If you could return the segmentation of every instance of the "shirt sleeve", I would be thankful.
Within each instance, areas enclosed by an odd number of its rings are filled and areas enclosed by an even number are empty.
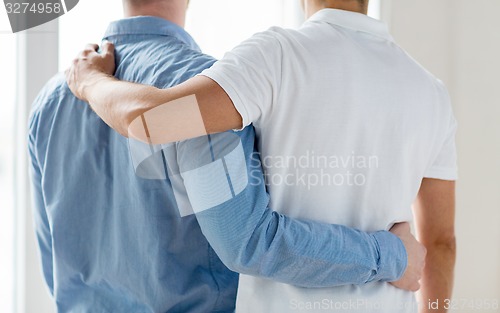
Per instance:
[[[446,95],[445,102],[446,107],[449,113],[448,114],[449,119],[446,123],[445,130],[441,138],[445,138],[438,144],[437,154],[436,152],[435,157],[426,171],[423,177],[429,178],[454,181],[458,179],[457,158],[456,144],[455,140],[457,128],[457,122],[452,111],[448,94],[445,90],[443,93]]]
[[[400,239],[387,231],[368,233],[340,225],[334,225],[308,220],[290,218],[269,208],[269,199],[258,154],[254,149],[254,133],[248,128],[239,133],[244,151],[243,160],[239,160],[230,148],[226,156],[213,158],[214,161],[200,167],[193,164],[205,155],[213,157],[218,151],[237,146],[226,141],[218,143],[216,136],[209,139],[210,144],[203,150],[199,144],[190,145],[189,141],[180,144],[178,148],[178,159],[185,186],[203,233],[224,263],[232,270],[240,273],[272,279],[280,282],[303,287],[330,287],[343,285],[362,284],[374,281],[394,281],[399,279],[406,270],[407,262],[406,250]]]
[[[41,257],[44,279],[52,296],[54,291],[53,276],[52,238],[48,218],[46,211],[42,187],[42,169],[37,155],[36,142],[36,132],[38,121],[36,113],[34,117],[33,114],[30,119],[30,127],[28,144],[30,160],[30,171],[32,191],[32,201],[36,236]]]
[[[248,39],[228,53],[211,67],[199,74],[210,78],[219,84],[225,91],[232,101],[236,109],[242,117],[243,124],[243,128],[258,121],[269,113],[277,99],[281,85],[281,80],[282,48],[275,31],[271,29],[265,32],[259,33]]]

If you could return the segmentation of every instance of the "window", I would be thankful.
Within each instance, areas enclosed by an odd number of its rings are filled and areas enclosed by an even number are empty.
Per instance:
[[[217,58],[221,58],[225,52],[230,50],[239,43],[259,31],[263,31],[272,26],[278,26],[295,28],[299,26],[303,20],[303,13],[298,0],[257,0],[251,1],[219,0],[191,0],[186,21],[186,29],[192,35],[204,52]],[[59,69],[63,70],[67,68],[73,59],[86,43],[99,43],[110,21],[122,18],[122,8],[120,0],[109,0],[105,1],[93,0],[82,1],[71,11],[59,19],[60,24]],[[370,0],[369,14],[375,18],[380,18],[380,0]],[[89,16],[93,21],[89,24]]]
[[[251,2],[228,0],[192,0],[189,7],[186,28],[193,36],[204,52],[219,58],[227,51],[256,32],[264,30],[274,25],[293,27],[300,25],[302,17],[299,1],[281,0],[255,0]],[[121,1],[117,0],[100,1],[96,0],[82,1],[70,12],[59,18],[60,28],[59,67],[61,71],[67,68],[73,59],[86,43],[99,43],[110,21],[117,20],[123,16]],[[228,27],[228,25],[237,25],[237,27]],[[91,15],[92,23],[88,23]],[[261,8],[266,8],[265,13]],[[226,14],[229,10],[232,14]],[[259,16],[258,20],[254,16]]]
[[[0,81],[0,197],[0,208],[1,212],[0,225],[0,249],[1,253],[0,262],[0,311],[5,312],[12,312],[14,295],[13,293],[14,261],[14,218],[13,161],[13,152],[14,124],[13,126],[15,104],[16,58],[16,36],[11,33],[10,26],[6,12],[2,10],[0,10],[0,52],[0,66],[1,70]]]
[[[242,41],[248,38],[257,32],[265,30],[272,26],[278,26],[295,28],[300,25],[303,19],[299,0],[261,0],[245,1],[223,0],[191,0],[186,23],[186,28],[198,43],[204,52],[215,57],[220,59],[224,54]]]
[[[123,17],[122,0],[86,0],[80,1],[76,7],[63,16],[59,18],[59,70],[62,71],[69,67],[71,62],[87,43],[100,43],[110,21],[118,20]]]
[[[278,26],[292,28],[296,28],[303,22],[304,16],[299,0],[261,0],[245,1],[223,0],[192,0],[188,12],[186,28],[198,43],[204,52],[219,59],[223,56],[225,52],[230,50],[243,40],[247,39],[256,32],[263,31],[272,26]],[[374,18],[381,19],[380,0],[370,0],[369,15]]]

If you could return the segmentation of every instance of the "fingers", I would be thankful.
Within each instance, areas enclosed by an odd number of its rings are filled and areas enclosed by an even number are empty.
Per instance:
[[[84,49],[84,51],[95,52],[99,49],[99,46],[96,44],[87,44]]]
[[[96,53],[99,48],[100,47],[96,44],[87,44],[82,51],[78,54],[77,59],[80,58],[84,59],[88,57],[90,54],[95,53]]]
[[[420,283],[417,281],[410,282],[406,281],[398,281],[396,282],[391,282],[390,284],[400,289],[413,292],[417,292],[421,287]]]
[[[72,78],[72,73],[71,68],[69,68],[65,70],[64,74],[69,87],[71,88]]]
[[[390,232],[392,232],[396,234],[400,234],[409,233],[411,232],[410,224],[407,222],[400,222],[402,223],[398,223],[394,224],[390,230]]]
[[[410,231],[410,226],[409,222],[400,222],[402,223],[398,223],[393,226],[393,227],[397,227],[401,230],[406,231]]]
[[[106,40],[107,41],[103,41],[101,48],[101,54],[112,55],[114,54],[115,46],[110,42]],[[99,45],[95,44],[87,44],[80,54],[80,55],[85,57],[92,53],[98,52],[99,48]]]
[[[409,291],[416,292],[421,288],[421,286],[419,282],[417,282],[413,284],[409,287]]]
[[[426,249],[411,233],[411,228],[409,223],[405,222],[396,224],[392,227],[390,231],[401,239],[407,252],[408,261],[407,268],[401,279],[393,284],[395,286],[402,289],[417,292],[421,287],[419,280],[422,278],[425,266],[426,254]]]
[[[87,44],[77,57],[73,61],[72,66],[65,72],[67,84],[75,96],[87,102],[87,97],[84,93],[84,89],[82,87],[86,81],[91,81],[94,76],[101,74],[113,75],[115,70],[114,53],[114,45],[109,42],[103,42],[101,54],[98,52],[99,46],[96,44]]]
[[[115,47],[112,43],[108,41],[104,41],[102,44],[102,53],[105,54],[111,55],[114,54]]]

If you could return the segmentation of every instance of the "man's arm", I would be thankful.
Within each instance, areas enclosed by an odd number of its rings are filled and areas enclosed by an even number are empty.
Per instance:
[[[422,183],[414,208],[416,219],[417,232],[419,240],[425,245],[428,251],[422,281],[422,287],[420,293],[421,313],[428,312],[447,312],[444,308],[445,300],[450,299],[452,295],[453,282],[456,253],[456,245],[454,225],[455,215],[455,182],[442,180],[425,178]],[[427,303],[436,301],[439,300],[440,308],[439,310],[428,311]]]
[[[394,234],[384,231],[368,233],[343,226],[302,219],[295,219],[271,210],[259,157],[254,150],[254,132],[248,128],[237,134],[217,134],[207,138],[203,137],[178,143],[177,156],[178,168],[184,181],[184,185],[203,232],[223,262],[231,269],[240,273],[272,279],[281,282],[304,287],[329,287],[352,284],[358,285],[373,281],[395,281],[405,274],[401,281],[393,284],[403,289],[416,290],[424,258],[424,250],[411,235],[409,226],[398,225],[394,227]],[[232,196],[220,197],[231,189]],[[406,250],[410,258],[408,268]],[[401,241],[394,235],[400,235]]]
[[[242,119],[228,95],[217,83],[207,77],[196,77],[178,86],[163,90],[148,86],[120,81],[111,76],[114,71],[113,45],[109,43],[103,45],[103,53],[96,53],[97,46],[89,45],[66,73],[69,86],[76,96],[83,100],[88,101],[97,114],[109,125],[123,135],[128,137],[130,125],[135,121],[141,126],[141,121],[145,127],[131,135],[136,139],[155,144],[171,142],[242,127]],[[390,261],[391,257],[384,252],[377,254],[369,244],[363,247],[355,246],[360,242],[371,242],[373,246],[374,240],[370,235],[340,226],[334,231],[332,227],[323,225],[324,233],[333,235],[325,237],[329,242],[321,241],[320,247],[325,248],[316,251],[319,260],[325,259],[325,252],[330,252],[331,264],[340,264],[348,266],[350,273],[357,271],[356,279],[350,278],[350,283],[373,279],[389,281],[396,280],[402,273],[390,277],[381,274],[385,270],[377,268],[381,261],[375,258],[386,258]],[[410,268],[408,268],[400,281],[396,282],[397,287],[413,290],[418,289],[419,265],[424,257],[420,247],[409,234],[403,232],[399,234],[407,250]],[[291,251],[295,242],[287,239],[299,237],[283,237],[281,232],[272,232],[284,229],[276,226],[286,227],[290,224],[288,218],[269,211],[262,221],[271,226],[260,231],[270,231],[273,239],[267,243],[274,244],[276,238],[283,239],[280,243]],[[192,130],[200,127],[198,116],[189,116],[193,107],[198,108],[204,124],[201,132],[193,134]],[[354,244],[357,253],[350,253],[351,259],[338,260],[338,248],[348,253]],[[158,112],[165,115],[153,114],[147,118],[153,118],[153,123],[146,123],[146,113],[158,108],[165,109]],[[332,275],[338,275],[346,269],[338,266],[325,270]],[[177,101],[195,96],[195,103],[187,103],[177,106]],[[368,267],[364,264],[356,267],[358,260],[368,257],[370,258]],[[310,224],[297,221],[296,226],[305,230],[309,228]],[[305,246],[316,241],[312,236],[301,241]],[[158,125],[160,134],[155,133],[156,141],[152,140],[151,131]],[[344,237],[348,239],[356,239],[351,242],[343,239],[345,230],[354,236]],[[249,254],[249,259],[242,259],[241,264],[247,264],[253,260]],[[185,130],[191,132],[184,137],[178,133]],[[299,264],[303,266],[314,261],[309,259]],[[172,113],[168,108],[180,108]],[[383,235],[395,239],[386,231]],[[182,127],[179,127],[178,120],[183,120]],[[218,238],[228,238],[226,233]],[[163,134],[167,140],[162,141]],[[169,137],[172,133],[176,136]],[[197,123],[189,123],[193,120]],[[373,272],[367,275],[367,271]],[[244,240],[239,242],[249,242]]]
[[[52,238],[49,223],[46,211],[42,188],[42,173],[36,153],[36,140],[32,132],[34,132],[36,122],[32,120],[30,123],[29,146],[31,183],[32,189],[34,220],[36,235],[41,257],[44,279],[52,296],[54,291],[53,276]]]
[[[73,65],[66,73],[68,84],[75,96],[89,103],[94,111],[111,127],[125,137],[129,137],[129,126],[135,121],[140,121],[144,113],[161,106],[168,109],[154,115],[162,126],[155,135],[159,140],[154,144],[173,142],[209,134],[222,132],[242,127],[242,119],[226,92],[215,82],[209,78],[201,76],[197,76],[177,86],[167,89],[160,89],[150,86],[116,80],[112,75],[115,69],[114,58],[114,47],[110,42],[102,45],[102,53],[96,53],[98,45],[88,45],[78,58],[74,60]],[[168,110],[169,106],[180,99],[187,99],[189,96],[192,102],[181,106],[173,106],[177,111],[173,112]],[[202,119],[201,132],[193,134],[192,130],[200,128],[199,118],[193,115],[192,107],[200,110],[194,114],[201,114]],[[140,133],[130,134],[143,142],[148,142],[149,138],[142,137]],[[177,122],[181,119],[183,127],[179,129]],[[169,137],[172,133],[176,134],[175,138]],[[181,132],[187,130],[186,134]]]

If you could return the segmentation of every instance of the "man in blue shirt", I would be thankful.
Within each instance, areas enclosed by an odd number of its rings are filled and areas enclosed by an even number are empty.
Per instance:
[[[290,219],[267,209],[268,200],[264,184],[248,185],[243,192],[246,198],[236,198],[225,203],[216,211],[207,210],[197,215],[212,243],[208,243],[194,215],[181,217],[170,179],[144,179],[135,175],[126,139],[110,129],[87,105],[73,96],[62,75],[58,75],[43,88],[34,104],[30,120],[29,146],[32,163],[36,229],[45,279],[60,312],[232,312],[234,308],[238,276],[224,265],[214,251],[212,245],[231,268],[293,284],[314,287],[366,282],[375,280],[394,281],[402,277],[407,280],[399,286],[408,288],[419,279],[407,267],[407,256],[415,256],[419,246],[409,232],[400,228],[395,230],[402,240],[387,232],[365,233],[344,227]],[[179,84],[211,66],[214,60],[200,52],[195,42],[182,28],[187,4],[186,0],[142,1],[124,1],[127,18],[111,24],[104,38],[116,44],[117,77],[162,88]],[[247,162],[254,162],[254,130],[249,128],[240,134]],[[228,215],[230,205],[237,205],[243,215]],[[231,223],[232,227],[217,228],[218,223]],[[233,236],[239,230],[247,237]],[[278,261],[283,254],[288,258]]]

